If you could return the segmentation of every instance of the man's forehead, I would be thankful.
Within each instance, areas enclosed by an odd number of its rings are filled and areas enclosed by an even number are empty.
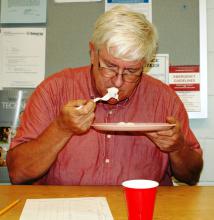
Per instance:
[[[118,63],[126,66],[135,66],[139,67],[143,65],[144,63],[144,61],[142,60],[134,60],[132,61],[128,60],[118,57],[115,56],[115,52],[116,48],[109,49],[109,52],[105,47],[101,47],[103,48],[99,49],[99,54],[100,58],[101,58],[105,61],[113,63],[118,64]]]

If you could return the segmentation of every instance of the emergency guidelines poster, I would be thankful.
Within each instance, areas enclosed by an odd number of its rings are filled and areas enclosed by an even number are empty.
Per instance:
[[[188,112],[199,112],[201,111],[200,92],[200,70],[199,65],[192,65],[186,66],[188,65],[184,65],[182,66],[170,66],[169,77],[169,85],[178,95],[183,102]]]

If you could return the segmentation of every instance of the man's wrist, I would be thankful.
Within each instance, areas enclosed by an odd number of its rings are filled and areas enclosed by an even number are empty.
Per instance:
[[[57,130],[61,133],[63,133],[67,136],[70,136],[74,133],[70,130],[72,129],[67,128],[62,121],[60,117],[61,116],[57,117],[55,121],[54,120],[54,124]]]

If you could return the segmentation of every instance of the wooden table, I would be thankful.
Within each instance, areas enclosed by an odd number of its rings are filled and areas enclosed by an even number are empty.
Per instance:
[[[20,198],[22,202],[20,202],[6,213],[0,217],[1,220],[18,220],[27,198],[60,198],[98,196],[103,196],[107,198],[114,220],[127,220],[127,214],[124,193],[122,187],[112,186],[107,187],[101,186],[18,186],[13,185],[9,186],[0,186],[0,210],[4,207],[15,200]],[[210,187],[206,186],[202,187],[196,186],[192,187],[188,186],[179,186],[175,187],[159,187],[158,190],[155,207],[154,220],[214,220],[214,187]]]

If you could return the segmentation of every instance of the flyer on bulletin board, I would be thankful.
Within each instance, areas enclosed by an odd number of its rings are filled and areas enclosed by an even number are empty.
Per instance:
[[[15,136],[17,127],[18,127],[26,104],[28,99],[32,93],[34,89],[24,89],[10,88],[6,88],[8,89],[1,90],[0,93],[0,167],[5,167],[6,165],[6,155],[10,145],[12,138]]]
[[[0,87],[5,88],[9,87],[18,88],[34,88],[44,79],[45,73],[45,55],[46,33],[46,28],[24,28],[20,27],[18,28],[0,28],[1,32],[0,31],[1,42],[2,42],[0,50],[1,68],[0,76],[1,80]]]
[[[144,67],[144,71],[148,74],[152,76],[157,79],[158,79],[167,84],[168,84],[169,66],[169,54],[156,54],[156,56]]]
[[[200,90],[200,70],[199,65],[182,65],[178,66],[170,66],[169,71],[169,85],[178,95],[181,99],[185,106],[187,111],[190,112],[199,112],[201,111]]]
[[[1,23],[46,23],[46,22],[47,0],[36,0],[32,1],[20,0],[16,1],[8,0],[1,0],[1,11],[0,16],[1,14],[1,20],[0,18]]]

